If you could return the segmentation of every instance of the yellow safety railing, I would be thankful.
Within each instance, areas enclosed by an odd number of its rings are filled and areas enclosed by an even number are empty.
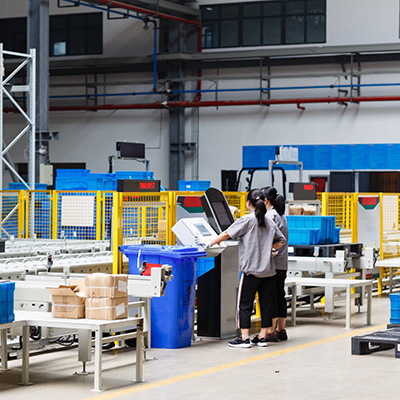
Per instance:
[[[229,206],[233,207],[232,211],[235,219],[239,218],[248,212],[246,206],[246,202],[247,192],[224,192],[224,194],[229,205]]]
[[[118,246],[133,244],[160,244],[158,245],[172,244],[173,239],[171,229],[174,224],[172,206],[171,202],[173,198],[171,192],[149,193],[127,193],[115,192],[113,195],[113,214],[112,218],[113,230],[113,273],[127,273],[127,261],[118,250]]]
[[[24,229],[23,225],[24,223],[23,215],[24,211],[24,191],[19,191],[5,190],[0,192],[1,194],[0,205],[1,209],[0,228],[0,237],[6,240],[12,237],[16,238],[23,237]]]
[[[400,195],[392,193],[380,193],[380,241],[380,259],[384,259],[400,257],[400,232],[399,228],[400,214]],[[389,277],[390,273],[390,268],[380,268],[378,283],[378,293],[382,293],[383,285],[383,279]],[[393,268],[393,276],[400,275],[400,268]]]
[[[321,193],[317,195],[321,202],[321,215],[336,216],[336,226],[341,228],[341,233],[340,238],[341,242],[357,242],[357,220],[356,216],[357,212],[355,193]]]
[[[124,263],[118,249],[120,245],[134,243],[175,245],[176,239],[171,230],[176,221],[178,196],[188,196],[201,197],[205,192],[185,192],[135,193],[121,193],[110,191],[45,191],[3,190],[1,194],[1,205],[0,237],[4,239],[32,237],[50,239],[68,239],[109,240],[113,235],[114,271],[122,271]],[[336,216],[336,226],[341,227],[341,241],[357,243],[358,239],[358,196],[363,195],[377,195],[380,199],[380,222],[379,243],[381,259],[400,257],[400,194],[386,193],[318,193],[317,198],[321,200],[321,215],[332,215]],[[223,192],[236,220],[247,212],[245,203],[247,192]],[[381,269],[378,289],[382,289],[382,279],[389,274],[389,270]]]
[[[25,233],[24,238],[35,237],[39,239],[52,239],[52,233],[52,192],[50,191],[33,191],[29,190],[25,192]]]

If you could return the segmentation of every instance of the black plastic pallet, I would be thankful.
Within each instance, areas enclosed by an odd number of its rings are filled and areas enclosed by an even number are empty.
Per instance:
[[[318,254],[319,257],[335,257],[336,251],[339,250],[348,250],[348,257],[358,257],[362,255],[363,243],[337,243],[339,244],[315,245],[292,245],[288,247],[290,248],[289,255],[292,256],[306,256],[310,257],[314,256],[315,248],[319,247]]]
[[[400,358],[400,329],[389,329],[385,331],[377,331],[369,334],[357,336],[352,337],[352,355],[361,355],[368,354],[379,351],[395,348],[395,358]]]

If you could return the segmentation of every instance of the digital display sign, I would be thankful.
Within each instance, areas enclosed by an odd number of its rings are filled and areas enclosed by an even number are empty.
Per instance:
[[[160,192],[160,180],[117,180],[117,191],[120,192]]]

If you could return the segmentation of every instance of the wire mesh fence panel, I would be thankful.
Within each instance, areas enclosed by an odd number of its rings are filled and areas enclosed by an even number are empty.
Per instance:
[[[5,240],[13,238],[23,237],[25,230],[23,224],[23,218],[21,218],[21,213],[23,213],[23,204],[21,207],[21,191],[0,191],[1,199],[1,211],[0,234],[0,238]]]
[[[161,193],[142,194],[130,193],[124,193],[122,199],[122,245],[166,245],[167,241],[167,227],[172,225],[167,223],[168,213],[168,195],[165,191]],[[122,261],[123,273],[127,273],[128,264],[128,260],[126,256],[122,256]]]
[[[109,240],[111,237],[112,222],[113,202],[113,192],[109,191],[109,192],[104,191],[106,192],[103,192],[102,205],[102,232],[101,236],[102,240]]]
[[[167,195],[162,193],[142,194],[124,193],[123,197],[122,216],[122,230],[123,244],[155,244],[166,245],[166,230],[167,208]]]
[[[353,212],[354,207],[352,194],[346,193],[326,193],[325,196],[321,197],[322,201],[326,201],[326,204],[321,207],[326,210],[325,213],[329,216],[335,216],[335,226],[341,228],[340,235],[340,242],[352,242],[352,233],[354,213]]]
[[[248,211],[246,207],[246,200],[247,192],[224,192],[227,202],[235,219],[235,220],[239,218],[245,214],[249,212]]]
[[[100,239],[100,226],[101,222],[100,211],[100,192],[91,192],[87,191],[77,192],[59,191],[56,196],[57,206],[56,226],[57,226],[56,239],[69,239],[92,240]]]
[[[382,197],[382,218],[381,218],[383,226],[382,235],[383,233],[382,244],[383,248],[381,254],[381,258],[391,258],[400,256],[400,241],[399,220],[399,195],[391,194],[383,194]]]
[[[48,239],[52,238],[52,206],[51,191],[26,191],[26,196],[25,223],[27,228],[26,233],[26,237],[35,237],[39,239]]]

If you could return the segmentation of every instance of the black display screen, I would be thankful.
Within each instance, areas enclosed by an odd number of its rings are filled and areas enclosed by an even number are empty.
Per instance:
[[[225,207],[225,202],[221,202],[217,201],[219,202],[212,202],[212,205],[217,219],[222,229],[225,229],[231,225],[233,221],[232,222],[232,217],[228,214],[229,210]]]

